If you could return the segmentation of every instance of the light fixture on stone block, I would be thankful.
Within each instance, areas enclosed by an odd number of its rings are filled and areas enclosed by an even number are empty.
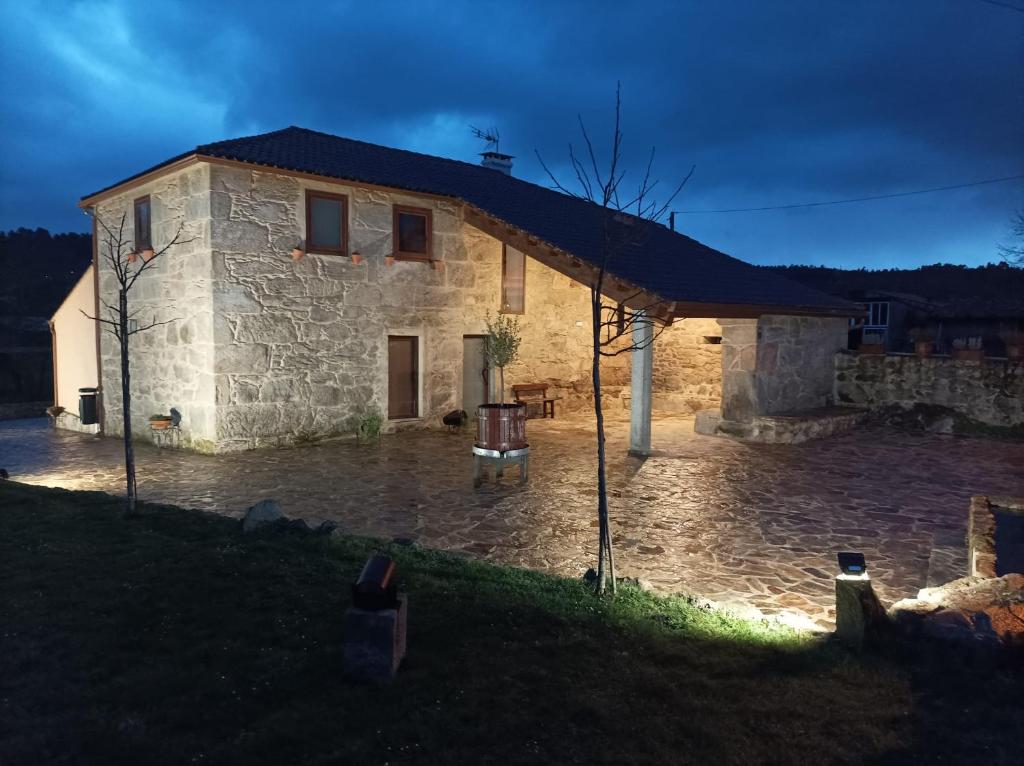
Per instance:
[[[869,579],[867,572],[866,560],[863,554],[858,552],[838,552],[837,558],[842,577],[849,579],[853,578],[862,579]]]

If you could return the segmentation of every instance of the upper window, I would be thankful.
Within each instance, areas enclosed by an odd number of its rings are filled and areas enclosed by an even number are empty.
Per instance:
[[[307,190],[306,195],[306,248],[308,252],[332,254],[345,254],[347,250],[347,196]]]
[[[428,209],[402,206],[395,205],[394,210],[394,257],[415,260],[429,260],[431,256],[432,222],[432,211]]]
[[[134,233],[135,247],[136,251],[140,251],[152,248],[151,223],[151,205],[149,196],[137,198],[134,202]]]
[[[525,309],[525,255],[521,252],[503,245],[502,264],[501,309],[502,313],[523,314]]]

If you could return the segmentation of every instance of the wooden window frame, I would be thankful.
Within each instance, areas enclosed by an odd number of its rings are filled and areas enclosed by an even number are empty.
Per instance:
[[[517,250],[523,258],[523,287],[522,310],[506,310],[504,300],[506,273],[506,259],[508,247],[504,242],[502,245],[502,262],[501,279],[499,301],[500,302],[499,313],[511,315],[525,315],[526,291],[526,254]]]
[[[397,260],[417,261],[426,262],[433,260],[432,223],[433,209],[400,205],[393,205],[393,256]],[[426,253],[406,252],[399,250],[399,218],[402,213],[423,216],[426,220]]]
[[[134,245],[136,252],[140,252],[144,250],[153,248],[152,237],[152,215],[153,209],[150,195],[144,195],[133,200],[133,233]],[[139,233],[140,225],[139,206],[144,203],[148,206],[149,215],[148,218],[148,228],[146,241],[140,242]]]
[[[348,254],[348,195],[325,192],[306,188],[305,194],[306,216],[305,242],[307,253],[329,255],[338,255],[343,256]],[[313,199],[323,199],[340,202],[341,206],[340,225],[340,246],[336,247],[314,244],[311,239],[312,231],[312,203]]]

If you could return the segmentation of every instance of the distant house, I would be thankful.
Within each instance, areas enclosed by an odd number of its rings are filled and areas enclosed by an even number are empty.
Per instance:
[[[859,303],[865,310],[864,320],[855,324],[850,340],[850,347],[855,349],[864,333],[882,336],[888,350],[895,352],[914,351],[914,334],[921,333],[934,339],[936,350],[941,353],[948,352],[953,342],[959,338],[981,338],[987,355],[997,357],[1006,355],[1006,338],[1024,333],[1024,299],[1000,298],[989,299],[982,297],[933,300],[907,293],[881,290],[849,292],[847,297]]]
[[[515,313],[522,327],[521,359],[505,373],[506,384],[545,382],[569,410],[587,407],[592,397],[589,286],[596,277],[604,216],[599,206],[511,177],[511,156],[486,153],[480,166],[293,128],[198,147],[85,197],[80,206],[112,225],[124,223],[137,248],[164,245],[182,225],[190,242],[169,252],[138,284],[131,300],[142,316],[170,323],[134,337],[131,355],[139,435],[146,436],[146,414],[178,410],[182,445],[217,453],[345,432],[362,413],[384,413],[390,430],[437,425],[442,415],[509,393],[487,388],[481,338],[488,315]],[[665,330],[653,345],[609,360],[605,372],[607,403],[629,412],[634,422],[634,448],[647,449],[651,410],[685,413],[717,408],[728,422],[748,422],[757,414],[821,407],[832,399],[833,354],[845,346],[848,318],[859,310],[848,302],[757,269],[659,225],[622,214],[609,221],[610,235],[626,244],[610,266],[605,301],[644,310]],[[120,434],[118,358],[113,339],[103,332],[97,344],[78,344],[76,352],[96,347],[103,431]],[[80,369],[61,337],[74,334],[57,318],[56,365],[62,403],[75,387],[94,385],[90,369]],[[114,303],[115,283],[99,243],[94,258],[98,291],[92,301]]]

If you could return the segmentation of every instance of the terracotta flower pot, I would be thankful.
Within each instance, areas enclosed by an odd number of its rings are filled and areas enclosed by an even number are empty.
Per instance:
[[[915,352],[918,357],[925,358],[932,356],[934,345],[932,340],[919,340],[915,342]]]
[[[128,263],[135,263],[138,259],[138,253],[134,252],[130,252],[127,256]]]
[[[363,261],[363,256],[358,252],[353,252],[351,256],[352,263],[355,265],[360,265]]]
[[[395,257],[393,256],[386,256],[385,258],[385,262],[387,267],[392,267],[395,262]]]
[[[146,248],[141,252],[141,256],[145,262],[150,262],[155,256],[155,251],[151,248]]]
[[[295,247],[291,252],[291,256],[292,260],[297,262],[303,258],[306,252],[300,247]]]
[[[980,362],[984,359],[984,348],[953,348],[951,355],[952,359],[957,361]]]
[[[154,430],[164,430],[170,427],[173,422],[171,418],[165,418],[167,419],[151,420],[149,422],[151,426]]]
[[[431,262],[433,270],[440,272],[443,272],[445,267],[444,261],[436,260]]]

